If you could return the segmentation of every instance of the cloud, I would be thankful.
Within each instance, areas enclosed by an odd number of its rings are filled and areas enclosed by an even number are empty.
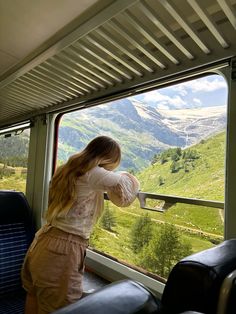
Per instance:
[[[157,108],[160,110],[169,110],[170,109],[168,105],[160,104],[159,103]]]
[[[202,101],[201,100],[197,98],[193,98],[193,101],[198,104],[202,104]]]
[[[228,87],[227,86],[226,81],[222,78],[221,77],[212,79],[211,77],[207,77],[209,78],[204,78],[198,79],[183,83],[179,86],[181,86],[180,90],[184,90],[188,89],[192,91],[193,93],[200,92],[212,92],[220,89],[224,89]]]
[[[223,96],[227,94],[227,84],[225,80],[222,76],[216,75],[210,75],[200,78],[193,79],[190,81],[173,85],[141,94],[138,96],[141,101],[157,108],[179,109],[184,108],[193,108],[202,106],[204,107],[223,104],[225,103],[225,96]]]
[[[187,104],[179,95],[171,96],[165,95],[161,93],[158,91],[151,91],[153,92],[146,93],[143,100],[148,103],[151,102],[156,104],[158,108],[170,108],[170,107],[178,109],[179,108],[181,108]]]
[[[187,89],[186,88],[183,84],[184,83],[177,85],[175,85],[172,87],[174,91],[178,93],[182,96],[186,96],[188,93]]]

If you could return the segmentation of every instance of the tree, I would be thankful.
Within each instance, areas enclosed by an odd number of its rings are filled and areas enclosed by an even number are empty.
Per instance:
[[[159,186],[163,185],[165,183],[165,179],[161,176],[159,176],[158,179]]]
[[[177,153],[180,157],[182,154],[182,149],[179,147],[177,147],[176,150],[176,155]]]
[[[180,158],[180,156],[176,153],[172,155],[171,158],[172,161],[178,161]]]
[[[136,221],[133,225],[130,233],[131,241],[131,245],[132,249],[135,253],[139,253],[142,249],[144,246],[148,244],[152,237],[152,225],[151,218],[147,215],[149,214],[145,214],[136,219]]]
[[[152,239],[147,247],[143,251],[141,255],[141,265],[153,272],[156,273],[165,278],[167,278],[172,268],[179,260],[188,255],[192,254],[191,248],[191,244],[182,242],[179,233],[177,229],[174,225],[168,224],[164,224],[161,228],[160,235],[156,234]]]
[[[184,170],[185,172],[189,172],[190,170],[190,168],[188,162],[185,162],[184,165]]]
[[[197,159],[201,158],[200,157],[200,155],[197,150],[193,150],[189,149],[185,151],[183,155],[183,159],[188,160],[186,161],[191,161]]]
[[[0,168],[0,178],[2,179],[4,177],[8,177],[10,176],[15,172],[14,169],[11,169],[6,166],[6,164],[4,164],[4,166]]]
[[[160,163],[163,164],[167,162],[168,160],[168,155],[167,151],[166,151],[162,153],[160,157]]]
[[[133,175],[135,175],[135,170],[131,168],[126,171]]]
[[[151,165],[154,165],[159,159],[159,154],[154,154],[154,156],[153,156],[151,161]]]
[[[175,161],[174,160],[170,166],[171,173],[175,173],[179,171],[179,166],[178,162]]]
[[[115,217],[113,213],[109,208],[108,201],[104,210],[103,214],[100,219],[100,224],[102,228],[108,230],[108,231],[112,231],[112,226],[113,228],[116,224],[116,220]]]

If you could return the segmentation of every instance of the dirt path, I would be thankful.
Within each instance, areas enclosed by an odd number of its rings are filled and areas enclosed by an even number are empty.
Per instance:
[[[224,209],[220,209],[219,207],[219,215],[221,219],[221,220],[224,224]]]
[[[183,230],[189,232],[193,234],[196,234],[204,236],[212,237],[220,239],[223,239],[223,236],[216,234],[211,233],[203,231],[202,230],[189,227],[181,226],[183,225],[174,224],[179,230]],[[140,217],[140,216],[141,215],[129,212],[128,212],[120,208],[119,209],[119,210],[125,213],[133,216]],[[164,224],[166,222],[161,220],[160,220],[152,218],[150,219],[156,223],[160,224]],[[222,213],[221,214],[222,216]],[[223,219],[223,216],[222,217]]]

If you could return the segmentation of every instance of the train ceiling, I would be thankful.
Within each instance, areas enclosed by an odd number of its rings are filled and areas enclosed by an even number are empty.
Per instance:
[[[45,0],[35,2],[31,0],[9,1],[0,0],[0,100],[0,127],[17,123],[43,113],[52,112],[76,106],[80,107],[113,94],[118,94],[134,88],[139,89],[145,84],[159,81],[185,71],[228,60],[236,54],[236,0],[128,0],[107,1]]]

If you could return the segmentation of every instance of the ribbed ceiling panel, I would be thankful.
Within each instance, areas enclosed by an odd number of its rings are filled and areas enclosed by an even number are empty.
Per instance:
[[[124,91],[128,87],[136,86],[151,81],[160,79],[166,76],[224,59],[236,55],[236,1],[222,0],[158,0],[141,0],[133,3],[124,10],[113,16],[109,16],[104,22],[62,49],[56,49],[53,55],[28,69],[4,79],[0,84],[0,125],[12,121],[20,120],[24,115],[29,117],[37,114],[54,110],[74,104],[90,100],[116,92]]]

